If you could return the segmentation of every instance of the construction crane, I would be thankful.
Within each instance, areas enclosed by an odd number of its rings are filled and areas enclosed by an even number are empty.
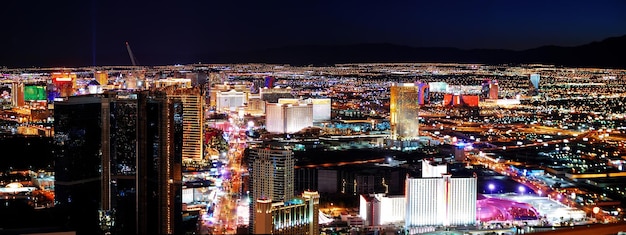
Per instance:
[[[130,58],[133,66],[137,66],[136,59],[133,53],[132,52],[132,51],[128,42],[126,42],[126,47]]]
[[[126,42],[126,47],[133,66],[132,72],[128,73],[128,78],[124,81],[126,88],[130,89],[134,89],[141,88],[143,85],[143,81],[140,81],[141,77],[142,71],[137,67],[138,65],[137,61],[132,51],[128,42]]]

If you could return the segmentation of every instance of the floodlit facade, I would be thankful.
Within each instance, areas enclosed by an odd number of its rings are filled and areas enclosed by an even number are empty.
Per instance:
[[[236,94],[242,93],[244,94],[244,98],[243,103],[247,102],[248,97],[249,99],[250,92],[248,88],[244,85],[242,84],[214,84],[209,90],[209,106],[213,107],[217,107],[217,101],[218,93],[238,93]]]
[[[313,126],[313,105],[304,103],[290,104],[271,103],[267,103],[265,108],[266,112],[266,131],[273,133],[295,133],[307,127]]]
[[[529,92],[533,95],[537,95],[539,92],[540,86],[539,88],[540,79],[540,75],[538,74],[531,74],[530,77],[530,87]]]
[[[393,140],[415,140],[419,138],[419,122],[418,117],[419,113],[418,94],[418,90],[414,83],[403,83],[395,84],[395,83],[391,86],[390,109],[391,120],[390,118],[392,137]]]
[[[264,101],[259,98],[254,98],[250,97],[250,99],[248,99],[247,107],[246,108],[246,112],[252,115],[258,115],[256,116],[264,115],[265,113],[265,101]]]
[[[231,90],[226,92],[219,92],[219,91],[215,93],[216,97],[215,99],[216,105],[216,110],[221,111],[235,110],[237,108],[243,106],[248,101],[247,93],[241,91]]]
[[[181,78],[168,78],[166,79],[162,79],[154,81],[154,84],[156,88],[162,88],[171,86],[175,86],[181,88],[192,88],[191,79]]]
[[[183,123],[183,136],[182,157],[183,161],[202,161],[203,145],[203,136],[202,132],[204,125],[203,109],[204,105],[203,92],[199,87],[188,89],[173,89],[173,87],[168,87],[167,92],[168,98],[182,101]]]
[[[108,85],[108,73],[106,72],[101,71],[97,71],[94,75],[95,80],[101,85],[104,86]]]
[[[364,221],[364,225],[371,226],[377,226],[404,222],[406,207],[406,199],[404,195],[396,195],[390,196],[383,194],[372,194],[370,195],[360,195],[360,202],[359,215]]]
[[[263,198],[267,198],[276,201],[280,201],[293,198],[294,194],[293,182],[294,176],[294,166],[295,162],[292,151],[288,149],[254,148],[250,149],[251,172],[250,170],[252,184],[252,198],[256,199]]]
[[[406,199],[406,208],[405,227],[430,226],[472,225],[476,223],[477,180],[475,177],[467,178],[453,178],[448,175],[442,177],[430,178],[407,178],[405,195]]]
[[[280,104],[298,104],[302,101],[300,99],[294,98],[279,98],[277,103]]]
[[[255,202],[259,199],[266,199],[272,202],[281,201],[285,201],[294,197],[294,167],[295,161],[293,156],[293,152],[289,149],[281,149],[263,148],[259,147],[257,148],[251,148],[249,154],[249,171],[250,177],[249,182],[251,203],[250,208],[250,228],[254,228],[257,213],[255,213],[257,204]]]
[[[499,95],[499,88],[497,80],[492,80],[490,84],[489,85],[489,99],[492,99],[497,100]]]
[[[272,203],[272,200],[266,199],[257,199],[255,206],[255,216],[256,220],[254,224],[253,234],[302,234],[315,235],[319,234],[319,193],[306,191],[300,196],[287,201],[276,202]]]
[[[279,104],[290,104],[294,105],[301,104],[312,104],[313,114],[313,121],[315,122],[326,121],[330,120],[331,116],[331,99],[327,98],[314,99],[308,98],[310,99],[303,100],[292,98],[279,98],[278,101]]]
[[[425,159],[423,160],[422,161],[422,178],[441,177],[448,172],[447,164],[439,162],[436,162],[432,160]]]
[[[323,99],[308,99],[307,102],[312,104],[313,106],[313,121],[316,122],[327,121],[331,119],[331,99],[327,98]]]

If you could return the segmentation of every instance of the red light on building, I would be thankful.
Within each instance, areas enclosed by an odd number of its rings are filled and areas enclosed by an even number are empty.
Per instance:
[[[479,96],[475,95],[467,95],[445,94],[444,97],[443,102],[444,100],[444,106],[449,106],[447,107],[455,106],[476,107],[478,107],[479,101]]]

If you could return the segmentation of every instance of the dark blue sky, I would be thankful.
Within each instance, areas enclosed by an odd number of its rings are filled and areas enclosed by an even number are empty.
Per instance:
[[[521,1],[495,0],[470,1],[466,0],[416,1],[375,1],[371,0],[351,1],[216,1],[196,0],[162,1],[124,0],[87,0],[63,1],[3,0],[3,54],[0,58],[0,65],[18,66],[39,65],[91,65],[95,59],[96,64],[130,64],[124,45],[125,40],[130,42],[138,61],[161,61],[165,63],[188,63],[217,51],[243,51],[294,45],[374,43],[389,43],[413,46],[437,46],[467,48],[527,49],[545,45],[574,46],[626,34],[626,1],[529,0]]]

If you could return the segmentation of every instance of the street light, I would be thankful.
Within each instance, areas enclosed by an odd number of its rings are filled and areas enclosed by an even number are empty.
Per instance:
[[[593,207],[592,211],[593,213],[593,218],[597,220],[598,216],[599,211],[600,213],[600,208],[598,207]]]
[[[489,191],[490,189],[490,194],[493,194],[493,190],[495,189],[495,185],[491,183],[488,185]]]
[[[598,207],[594,207],[592,210],[594,214],[597,214],[600,210],[600,208]]]
[[[523,193],[524,195],[525,189],[525,187],[521,186],[519,186],[518,189],[522,195]]]

